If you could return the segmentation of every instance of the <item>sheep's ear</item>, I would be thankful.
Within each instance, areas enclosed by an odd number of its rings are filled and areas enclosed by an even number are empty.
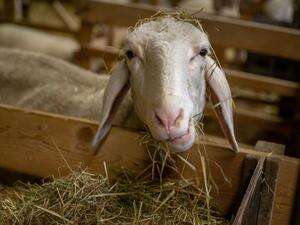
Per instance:
[[[210,92],[210,96],[214,106],[214,110],[217,116],[219,122],[222,128],[224,134],[230,143],[234,151],[238,152],[238,145],[235,136],[234,132],[233,117],[233,103],[230,88],[225,76],[224,72],[219,68],[213,59],[206,55],[207,60],[206,67],[206,81],[209,87],[208,89]]]
[[[92,148],[95,153],[101,142],[110,130],[112,123],[112,121],[117,111],[118,107],[122,101],[128,91],[130,87],[129,82],[129,71],[126,65],[125,60],[121,61],[113,70],[105,90],[102,107],[99,127],[97,132],[93,140],[92,144]]]

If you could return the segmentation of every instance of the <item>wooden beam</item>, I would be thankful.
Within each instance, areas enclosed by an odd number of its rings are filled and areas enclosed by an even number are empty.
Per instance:
[[[275,194],[277,190],[278,173],[280,161],[280,158],[276,157],[271,157],[266,160],[264,175],[264,180],[262,184],[262,186],[260,204],[258,215],[258,219],[257,224],[260,225],[271,225],[275,200]]]
[[[260,53],[292,59],[300,60],[300,53],[299,49],[300,43],[300,31],[295,29],[281,27],[242,20],[206,14],[202,14],[196,16],[201,22],[209,35],[212,42],[214,44],[225,47],[234,47]],[[83,20],[89,23],[96,23],[100,22],[114,26],[133,26],[139,19],[148,17],[156,13],[159,9],[158,7],[141,4],[132,4],[110,3],[106,1],[93,0],[89,0],[87,4],[87,9],[83,15]]]
[[[285,124],[283,119],[277,116],[276,116],[261,112],[256,112],[254,113],[253,111],[237,107],[234,112],[234,119],[236,123],[240,124],[244,124],[248,126],[256,126],[264,130],[273,130],[282,129],[281,132],[290,130],[289,124]],[[215,114],[212,106],[208,105],[207,105],[205,109],[205,114],[213,118]]]
[[[79,29],[79,25],[69,13],[65,8],[60,1],[54,1],[52,4],[54,11],[60,19],[65,25],[69,30],[74,31]]]
[[[300,52],[298,46],[300,46],[300,31],[295,29],[287,28],[248,21],[218,16],[208,15],[202,15],[198,17],[204,26],[205,29],[211,38],[212,43],[220,46],[227,47],[229,46],[274,56],[297,60],[300,60]],[[279,46],[278,43],[282,43]]]
[[[4,19],[8,21],[14,21],[16,16],[15,13],[16,15],[15,6],[15,1],[13,0],[4,0],[3,3],[3,7]]]
[[[263,177],[263,171],[265,159],[265,157],[261,157],[258,161],[253,174],[250,181],[247,189],[243,198],[240,206],[234,221],[232,225],[259,225],[255,222],[257,222],[257,215],[259,207],[260,200],[260,196],[261,184]]]
[[[260,200],[259,207],[257,207],[258,211],[257,221],[256,225],[271,225],[275,199],[275,194],[277,190],[278,172],[279,171],[280,157],[277,155],[283,155],[285,150],[285,146],[280,144],[266,142],[264,141],[258,141],[255,146],[255,149],[259,151],[269,151],[273,153],[273,156],[267,157],[265,161],[265,165],[262,183],[261,184],[261,189],[259,194],[260,196]]]
[[[147,154],[143,146],[139,144],[139,134],[117,128],[113,128],[97,155],[92,155],[89,149],[91,140],[97,129],[97,123],[92,121],[21,109],[2,105],[0,109],[0,167],[28,174],[45,177],[51,175],[61,176],[70,172],[67,166],[66,161],[73,168],[80,164],[88,167],[91,172],[104,172],[102,167],[104,160],[109,167],[125,167],[141,171],[149,163]],[[244,158],[248,154],[268,157],[269,153],[259,152],[246,148],[241,148],[241,152],[237,154],[230,151],[224,143],[201,139],[195,143],[191,150],[180,155],[196,167],[196,171],[186,166],[186,164],[175,155],[177,165],[184,177],[200,181],[199,186],[203,185],[203,178],[201,162],[201,157],[205,156],[211,176],[219,188],[212,193],[215,201],[224,214],[228,213],[239,194],[242,181],[242,169]],[[275,204],[272,225],[287,225],[290,219],[296,192],[296,185],[300,169],[300,160],[282,156],[279,168],[278,183],[275,198]]]
[[[56,32],[63,33],[67,34],[76,35],[78,31],[74,30],[69,30],[63,27],[58,27],[44,24],[38,23],[31,23],[24,21],[16,21],[11,23],[19,25],[24,26],[25,26],[41,30],[52,32]],[[0,24],[3,23],[7,23],[10,21],[4,20],[0,20]]]
[[[296,96],[300,89],[300,83],[270,77],[259,75],[254,74],[225,68],[224,71],[227,76],[229,82],[231,86],[247,87],[248,88],[256,91],[263,92],[267,92],[274,93],[278,94],[282,96],[290,96],[288,97]]]

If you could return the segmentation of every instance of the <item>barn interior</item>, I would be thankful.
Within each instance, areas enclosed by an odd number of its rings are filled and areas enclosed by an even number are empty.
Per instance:
[[[141,24],[156,20],[161,16],[172,15],[185,21],[196,21],[208,36],[210,43],[210,54],[224,73],[231,89],[234,127],[234,133],[241,151],[233,154],[229,147],[232,143],[220,125],[216,110],[219,103],[215,104],[210,94],[204,95],[207,102],[202,116],[196,121],[200,131],[199,142],[180,155],[169,165],[178,164],[182,176],[196,180],[196,187],[207,188],[205,171],[215,179],[206,191],[220,208],[220,215],[226,215],[226,223],[222,220],[211,222],[176,219],[177,224],[273,224],[279,225],[300,224],[300,77],[300,0],[292,0],[110,0],[0,0],[0,202],[0,215],[7,216],[3,212],[14,208],[8,206],[8,189],[13,189],[15,184],[21,181],[42,186],[41,178],[64,177],[80,165],[92,174],[107,174],[107,167],[126,168],[142,172],[148,164],[143,162],[148,156],[142,146],[149,143],[148,139],[136,140],[141,136],[140,131],[133,128],[113,126],[96,154],[89,151],[91,142],[98,128],[101,100],[97,94],[104,88],[100,81],[111,74],[121,60],[129,60],[124,41],[129,33]],[[50,204],[42,203],[36,207],[31,221],[21,220],[12,212],[16,220],[0,220],[4,224],[41,224],[46,221],[34,218],[43,215],[50,218],[47,224],[87,224],[74,218]],[[53,79],[47,69],[57,62],[63,64],[59,73],[62,77],[57,86],[50,87]],[[152,177],[157,167],[160,184],[167,157],[163,155],[158,167],[154,164],[160,161],[151,155]],[[177,193],[164,191],[165,196],[154,209],[155,213]],[[104,218],[90,222],[89,224],[126,224],[117,220]],[[152,223],[137,216],[130,224],[165,224],[157,221]],[[37,68],[26,61],[27,53],[40,61]],[[143,211],[140,203],[136,201],[137,215]],[[165,172],[167,177],[179,177],[174,172]],[[18,76],[7,79],[15,71],[20,71]],[[49,88],[49,96],[42,96],[46,87]],[[206,149],[199,157],[199,145]],[[227,179],[232,180],[231,185],[225,184]],[[16,60],[11,54],[20,55]],[[64,78],[72,80],[68,85]],[[27,78],[27,72],[34,78]],[[194,220],[199,214],[191,216]],[[130,110],[124,107],[123,112]],[[108,218],[114,216],[107,213]]]

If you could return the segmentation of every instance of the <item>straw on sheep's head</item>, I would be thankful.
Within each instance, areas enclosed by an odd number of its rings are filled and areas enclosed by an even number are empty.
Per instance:
[[[147,126],[155,139],[166,142],[176,152],[188,150],[193,144],[195,139],[195,125],[193,121],[201,117],[204,109],[206,88],[208,90],[221,126],[234,151],[238,151],[238,146],[235,138],[233,125],[231,92],[224,73],[210,56],[210,44],[207,36],[200,27],[188,21],[184,21],[178,17],[169,15],[156,18],[139,24],[128,34],[124,44],[125,59],[117,65],[111,76],[105,92],[100,124],[99,128],[93,143],[95,149],[108,132],[111,126],[112,120],[119,105],[127,91],[131,90],[135,111],[140,120]]]

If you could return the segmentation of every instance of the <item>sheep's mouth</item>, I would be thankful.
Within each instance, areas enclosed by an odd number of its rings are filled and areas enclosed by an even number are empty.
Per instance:
[[[188,128],[188,129],[183,135],[173,138],[171,138],[167,139],[167,142],[174,142],[185,139],[186,138],[190,135],[190,128]]]
[[[191,148],[194,142],[195,138],[195,130],[193,126],[191,124],[190,126],[186,133],[181,136],[174,139],[168,140],[166,143],[172,147],[172,149],[176,152],[182,152],[187,150]]]

